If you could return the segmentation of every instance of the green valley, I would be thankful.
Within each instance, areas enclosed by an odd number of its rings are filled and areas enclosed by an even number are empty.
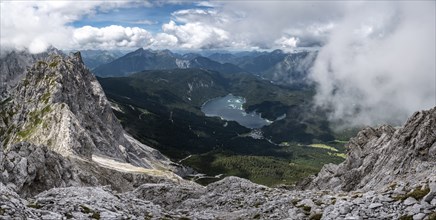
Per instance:
[[[314,110],[311,103],[315,90],[310,86],[285,86],[274,84],[248,73],[231,73],[225,74],[209,70],[187,69],[155,70],[144,71],[126,77],[98,78],[113,107],[115,114],[121,122],[126,131],[142,142],[157,149],[175,161],[191,167],[206,176],[198,178],[198,182],[205,184],[220,179],[213,176],[219,175],[220,178],[231,175],[247,178],[255,182],[268,185],[292,184],[311,174],[315,174],[326,163],[339,163],[344,160],[343,155],[345,151],[344,144],[349,134],[331,130],[324,112]],[[224,121],[217,117],[206,117],[201,110],[202,104],[213,98],[225,96],[229,94],[246,98],[243,108],[248,112],[256,111],[265,118],[271,121],[281,118],[270,125],[254,130],[244,127],[233,121]],[[312,147],[325,145],[330,147]]]

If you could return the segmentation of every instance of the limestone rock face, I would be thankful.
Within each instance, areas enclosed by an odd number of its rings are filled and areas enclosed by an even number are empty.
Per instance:
[[[57,153],[49,150],[45,147],[36,146],[32,144],[24,142],[13,145],[7,152],[0,151],[0,165],[3,169],[0,175],[0,182],[6,183],[10,187],[21,193],[23,196],[30,195],[34,195],[39,192],[56,187],[65,187],[79,184],[81,182],[77,175],[77,171],[72,165],[70,161]]]
[[[46,52],[38,54],[31,54],[25,51],[12,51],[9,53],[3,55],[5,56],[0,58],[0,100],[3,100],[7,95],[7,91],[15,86],[21,81],[24,76],[25,78],[27,68],[31,66],[35,62],[49,56],[49,54],[53,54],[62,55],[60,51],[55,48],[48,48],[50,49]]]
[[[105,96],[101,87],[94,76],[84,66],[79,53],[67,58],[57,55],[53,55],[37,62],[29,68],[26,75],[16,88],[11,90],[9,97],[3,102],[0,111],[0,133],[2,145],[8,149],[10,145],[23,141],[46,146],[50,149],[65,156],[74,155],[90,160],[93,155],[97,155],[151,169],[158,168],[176,171],[178,167],[172,165],[171,161],[157,151],[150,148],[129,137],[125,138],[125,133],[112,111],[109,103]]]
[[[133,191],[122,193],[115,192],[109,187],[76,187],[54,188],[39,194],[27,200],[22,199],[9,188],[0,183],[0,209],[0,215],[6,218],[18,216],[32,217],[38,219],[59,219],[63,218],[84,219],[201,219],[322,219],[328,220],[341,219],[397,219],[406,217],[416,219],[430,219],[435,216],[436,198],[429,203],[420,198],[409,197],[399,199],[396,190],[392,189],[387,191],[347,192],[337,193],[329,191],[321,191],[305,190],[305,191],[270,188],[252,183],[250,181],[235,177],[229,177],[206,187],[196,185],[182,186],[173,182],[149,183],[140,186]]]
[[[8,88],[6,97],[0,101],[0,134],[1,176],[0,181],[16,190],[21,196],[30,196],[54,187],[79,186],[91,186],[108,184],[120,191],[132,190],[136,186],[149,182],[169,181],[188,182],[181,179],[177,174],[182,175],[192,171],[172,162],[158,151],[139,142],[125,132],[112,112],[109,102],[96,79],[83,64],[79,52],[69,57],[54,52],[40,56],[32,55],[20,55],[28,58],[26,62],[21,62],[16,65],[25,65],[33,59],[40,59],[24,71],[19,73],[17,68],[16,75],[24,75],[15,87]],[[2,76],[10,74],[2,72]],[[1,62],[11,62],[9,59]]]
[[[324,167],[311,183],[305,187],[309,189],[326,189],[350,191],[359,189],[364,190],[375,190],[387,185],[401,182],[412,185],[429,182],[436,180],[436,107],[429,110],[417,112],[411,117],[408,120],[403,127],[396,129],[390,126],[382,126],[378,128],[367,128],[359,132],[357,136],[351,139],[348,145],[348,152],[346,161],[338,165],[329,164]]]

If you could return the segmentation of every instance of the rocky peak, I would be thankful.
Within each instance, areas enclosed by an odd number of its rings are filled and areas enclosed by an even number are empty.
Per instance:
[[[349,191],[352,190],[376,190],[384,187],[390,184],[399,184],[397,183],[412,185],[436,181],[436,107],[429,110],[417,112],[407,120],[403,127],[396,129],[387,125],[376,128],[367,128],[359,132],[357,136],[349,141],[347,157],[346,161],[338,165],[330,164],[326,165],[308,186],[307,188],[318,189],[328,189]]]
[[[0,100],[4,99],[7,95],[7,91],[12,88],[16,86],[25,75],[27,68],[32,65],[35,61],[43,59],[47,57],[51,54],[63,56],[62,52],[56,49],[57,48],[50,47],[47,51],[42,53],[36,54],[31,54],[24,50],[22,51],[17,51],[13,50],[3,55],[0,59]]]
[[[20,81],[16,87],[10,90],[8,98],[1,102],[0,111],[0,141],[6,154],[17,144],[24,141],[37,146],[46,146],[50,150],[69,158],[75,158],[126,172],[150,172],[146,170],[157,170],[150,173],[154,175],[162,175],[177,179],[170,171],[181,173],[185,169],[173,163],[159,152],[143,144],[126,134],[112,111],[109,103],[100,85],[96,79],[83,64],[80,53],[76,53],[68,57],[64,57],[54,54],[39,60],[27,69],[25,77]],[[122,169],[115,167],[122,165]],[[88,164],[83,166],[93,166]]]

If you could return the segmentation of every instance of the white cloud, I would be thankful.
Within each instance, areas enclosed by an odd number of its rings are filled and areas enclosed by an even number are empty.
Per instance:
[[[136,24],[142,24],[149,25],[153,25],[159,23],[156,21],[154,21],[146,19],[143,19],[139,20],[131,22],[129,23]]]
[[[177,38],[178,43],[181,48],[192,49],[196,49],[200,48],[204,49],[215,48],[217,47],[220,48],[228,46],[229,35],[231,35],[226,31],[212,26],[206,25],[200,22],[189,23],[182,25],[177,25],[173,20],[168,23],[163,25],[162,29],[165,34],[171,35]]]
[[[218,5],[219,4],[208,1],[199,1],[201,2],[197,2],[196,5],[202,7],[217,7]]]
[[[298,44],[299,39],[294,37],[286,37],[284,36],[274,42],[278,45],[283,49],[289,49],[297,47],[297,42]]]
[[[218,11],[211,9],[207,10],[201,9],[186,9],[182,10],[176,11],[171,14],[175,21],[181,23],[187,23],[200,22],[204,24],[206,24],[217,27],[223,23],[227,22],[229,20],[223,15],[225,14],[218,14]]]
[[[75,42],[72,36],[75,31],[73,27],[69,26],[70,23],[77,20],[86,15],[91,15],[97,12],[97,10],[106,11],[114,8],[125,7],[129,7],[149,4],[144,1],[84,1],[79,3],[72,1],[3,1],[0,3],[1,25],[1,38],[0,43],[3,50],[8,49],[23,49],[28,48],[31,52],[35,53],[44,51],[49,45],[64,49],[80,49],[81,45],[71,44]]]
[[[344,126],[361,125],[370,125],[388,122],[395,123],[402,122],[415,111],[432,107],[436,105],[435,64],[435,2],[390,2],[386,3],[372,2],[354,8],[350,8],[347,14],[337,25],[330,35],[328,42],[320,51],[312,71],[312,78],[317,84],[316,103],[320,106],[331,110],[330,118],[335,121],[342,121]]]
[[[178,38],[173,35],[168,34],[164,33],[158,33],[154,38],[151,46],[157,48],[173,48],[178,46]]]
[[[297,39],[299,46],[305,46],[320,45],[324,43],[327,38],[328,34],[334,27],[334,22],[343,16],[349,3],[327,2],[307,2],[291,1],[287,2],[265,1],[252,1],[248,2],[240,1],[209,2],[215,7],[206,9],[201,9],[197,8],[180,10],[172,13],[173,21],[186,25],[201,23],[202,27],[216,28],[232,34],[228,34],[228,42],[224,45],[239,46],[241,47],[236,49],[261,48],[268,49],[281,48],[287,48],[292,45],[292,38]],[[223,46],[223,44],[217,44],[215,47]]]
[[[143,29],[136,27],[132,28],[128,27],[124,27],[115,25],[110,26],[101,28],[97,28],[89,26],[85,26],[81,28],[75,29],[73,35],[73,39],[76,44],[82,48],[87,49],[99,48],[106,49],[127,48],[144,47],[150,44],[152,40],[152,35],[147,31]]]

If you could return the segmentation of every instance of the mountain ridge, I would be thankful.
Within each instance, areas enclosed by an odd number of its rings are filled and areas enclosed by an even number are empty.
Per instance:
[[[179,55],[168,50],[153,50],[140,48],[123,56],[109,63],[96,67],[93,71],[95,74],[101,77],[116,76],[124,76],[146,70],[159,70],[181,68],[200,68],[231,73],[243,71],[238,67],[231,64],[222,64],[196,54]]]
[[[25,142],[29,143],[35,151],[40,146],[61,155],[58,159],[78,169],[77,175],[86,176],[84,181],[75,181],[93,185],[105,182],[113,183],[122,191],[123,187],[115,182],[128,182],[128,180],[110,180],[111,176],[104,177],[102,170],[106,170],[111,173],[118,172],[113,164],[124,165],[130,164],[133,173],[138,173],[134,167],[139,167],[140,175],[162,176],[167,180],[169,174],[173,180],[181,181],[179,177],[172,172],[183,174],[189,171],[185,168],[174,163],[157,151],[137,141],[125,133],[112,111],[100,85],[96,79],[83,64],[80,53],[76,53],[70,57],[64,57],[57,55],[51,55],[38,61],[25,72],[25,76],[16,87],[10,90],[8,98],[2,102],[0,110],[0,133],[2,148],[6,155],[5,162],[14,164],[19,161],[9,159],[16,152],[20,152],[25,149],[17,148],[16,145]],[[121,173],[121,177],[114,177],[123,179],[125,175]],[[24,163],[20,165],[25,167],[30,164]],[[147,181],[145,177],[141,177],[143,181]],[[124,188],[132,187],[127,184]],[[11,168],[10,172],[16,172]]]

